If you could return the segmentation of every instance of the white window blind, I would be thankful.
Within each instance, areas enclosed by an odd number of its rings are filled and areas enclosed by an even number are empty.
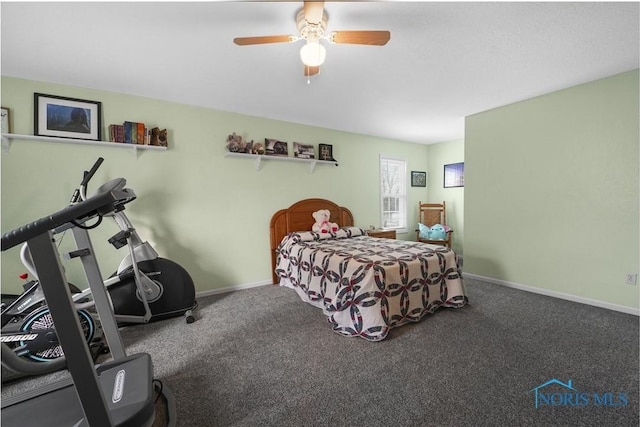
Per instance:
[[[406,161],[398,159],[380,156],[380,189],[381,211],[381,226],[386,229],[405,230],[407,225],[406,204],[407,197],[406,192]]]

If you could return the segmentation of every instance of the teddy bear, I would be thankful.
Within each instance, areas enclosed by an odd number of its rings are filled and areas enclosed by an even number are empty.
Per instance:
[[[150,145],[158,146],[167,147],[168,143],[167,138],[167,130],[165,129],[161,130],[157,127],[155,127],[151,129],[151,138]]]
[[[311,214],[316,221],[316,222],[312,227],[313,232],[321,233],[325,233],[336,232],[339,228],[338,224],[329,221],[330,219],[330,210],[319,210]]]
[[[242,136],[236,135],[235,131],[232,135],[228,135],[227,142],[227,149],[231,152],[236,152],[241,153],[246,152],[246,142],[244,142]]]

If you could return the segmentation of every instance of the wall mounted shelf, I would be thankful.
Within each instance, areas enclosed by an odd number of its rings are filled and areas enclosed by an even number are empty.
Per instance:
[[[8,152],[14,140],[50,142],[56,143],[75,144],[90,145],[104,147],[109,147],[132,150],[137,155],[137,150],[150,150],[163,151],[167,150],[167,147],[133,144],[118,143],[105,141],[97,141],[77,139],[62,138],[45,136],[26,135],[7,133],[2,133],[2,149]]]
[[[334,161],[321,160],[315,159],[306,159],[293,157],[277,156],[260,155],[243,153],[227,152],[224,157],[233,157],[250,159],[254,159],[255,165],[256,170],[260,170],[263,160],[269,161],[273,160],[277,161],[281,161],[300,162],[309,163],[310,171],[312,174],[317,164],[321,164],[332,165],[338,166],[338,162],[334,160]]]

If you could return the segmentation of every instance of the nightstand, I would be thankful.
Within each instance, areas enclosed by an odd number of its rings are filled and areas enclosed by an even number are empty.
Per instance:
[[[371,237],[378,238],[396,239],[396,231],[394,230],[390,230],[376,229],[374,230],[367,230],[367,235]]]

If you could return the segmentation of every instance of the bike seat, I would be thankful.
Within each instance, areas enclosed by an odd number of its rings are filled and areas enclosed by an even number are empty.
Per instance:
[[[126,178],[115,178],[105,183],[98,188],[90,197],[96,196],[96,195],[104,193],[108,193],[115,190],[120,190],[126,187]]]

